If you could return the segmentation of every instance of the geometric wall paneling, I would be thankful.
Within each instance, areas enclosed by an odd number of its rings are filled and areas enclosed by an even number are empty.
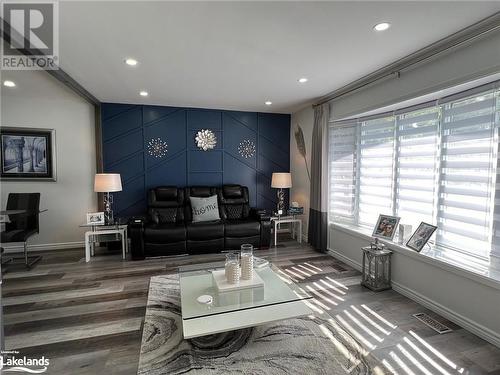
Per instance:
[[[258,158],[259,172],[264,175],[268,178],[271,179],[272,175],[272,173],[277,172],[288,172],[288,168],[286,168],[274,162],[274,160],[270,160],[266,158],[259,154]]]
[[[268,177],[258,172],[257,177],[257,193],[262,196],[273,202],[277,202],[276,191],[276,189],[272,188],[271,187],[271,178]]]
[[[271,200],[266,197],[259,194],[257,194],[257,201],[256,206],[260,209],[264,209],[272,211],[270,212],[275,212],[277,205],[277,200],[275,201]]]
[[[124,210],[144,200],[145,198],[144,180],[144,176],[140,176],[125,182],[122,181],[123,189],[121,192],[113,193],[113,197],[114,201],[113,206],[115,211],[119,213]]]
[[[223,114],[223,120],[228,117],[225,116],[229,116],[233,119],[241,123],[247,127],[255,132],[257,132],[258,128],[257,121],[257,113],[251,112],[229,111],[224,111]]]
[[[270,209],[272,210],[276,208],[277,198],[276,193],[276,189],[271,189],[271,179],[266,177],[262,174],[258,173],[257,178],[257,207],[266,209]]]
[[[153,106],[143,106],[143,124],[146,125],[150,123],[151,122],[156,121],[166,116],[171,114],[176,111],[180,109],[175,107]]]
[[[162,157],[158,158],[148,152],[145,153],[145,164],[147,169],[172,157],[182,151],[185,151],[186,147],[185,110],[178,110],[156,121],[144,126],[144,149],[148,150],[149,141],[159,138],[168,145],[168,152]]]
[[[119,136],[135,129],[140,129],[142,126],[142,112],[140,107],[136,107],[124,112],[122,112],[105,121],[106,125],[103,129],[103,141],[107,141],[115,137]]]
[[[256,203],[256,198],[257,190],[256,185],[257,175],[257,171],[253,168],[231,154],[225,152],[224,157],[224,169],[223,184],[239,184],[244,185],[249,187],[250,202],[253,207]]]
[[[146,170],[146,190],[157,186],[186,186],[187,181],[186,162],[186,154],[184,151],[169,159],[161,162]]]
[[[103,156],[104,166],[107,167],[114,163],[116,163],[128,157],[133,154],[143,150],[143,141],[142,128],[118,137],[113,138],[104,142],[103,145]]]
[[[144,173],[144,160],[142,151],[129,156],[116,163],[106,166],[106,172],[111,173],[119,173],[121,176],[122,182],[125,182]]]
[[[112,103],[114,104],[105,104],[107,105],[101,107],[101,117],[102,121],[106,121],[112,117],[113,117],[121,113],[123,113],[133,108],[138,106],[131,104],[116,104]]]
[[[257,145],[257,138],[256,133],[246,126],[232,117],[225,113],[223,115],[223,125],[225,144],[223,150],[242,162],[249,165],[255,169],[257,165],[257,160],[255,151],[251,157],[246,158],[239,152],[240,144],[245,140],[251,143],[256,147]]]
[[[271,141],[274,145],[282,150],[287,153],[289,153],[290,138],[290,121],[289,117],[280,114],[258,113],[258,127],[259,135],[264,137]]]
[[[276,145],[264,137],[260,136],[259,139],[259,155],[279,166],[281,169],[281,171],[289,171],[289,153],[285,152],[281,149],[276,147]],[[275,170],[276,173],[280,170]]]
[[[221,119],[221,111],[216,110],[194,109],[189,109],[187,112],[187,122],[189,130],[198,130],[203,129],[218,130],[222,130]]]
[[[223,164],[222,151],[191,151],[189,157],[189,168],[190,172],[223,172]]]
[[[146,207],[146,189],[162,185],[170,185],[182,187],[188,185],[207,185],[216,186],[226,183],[238,183],[248,186],[252,205],[264,208],[275,208],[276,190],[270,187],[272,172],[285,172],[289,170],[290,115],[234,111],[103,103],[101,106],[104,171],[118,173],[122,175],[123,191],[115,194],[114,208],[117,213],[140,214]],[[195,143],[196,133],[202,129],[212,130],[217,138],[216,148],[202,152]],[[149,142],[158,139],[168,145],[160,157],[152,156],[148,150]],[[240,154],[240,143],[245,142],[247,152]]]
[[[221,186],[223,179],[223,172],[191,172],[189,175],[189,181],[188,186]]]
[[[118,211],[116,208],[120,205],[115,202],[114,204],[113,202],[113,207],[115,214],[115,216],[123,218],[127,218],[133,216],[137,216],[142,215],[146,212],[147,208],[147,203],[145,198],[135,203],[134,203],[130,206],[125,207],[125,208]]]

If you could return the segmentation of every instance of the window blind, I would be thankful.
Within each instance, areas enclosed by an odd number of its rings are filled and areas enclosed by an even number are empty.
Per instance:
[[[357,136],[357,122],[351,122],[340,126],[336,126],[330,129],[329,136],[330,179],[329,204],[331,213],[336,220],[346,221],[353,223],[355,218],[356,196],[356,180],[357,158],[356,140]]]
[[[373,228],[379,214],[391,214],[401,217],[401,222],[416,226],[422,221],[437,225],[436,244],[457,249],[472,256],[487,257],[491,252],[500,258],[500,172],[498,174],[500,110],[500,91],[496,85],[483,88],[477,88],[437,104],[431,103],[389,115],[353,120],[346,126],[330,126],[330,217],[334,220],[347,220],[358,225]]]
[[[439,109],[435,107],[420,109],[398,115],[396,119],[397,125],[396,196],[396,215],[402,217],[402,223],[409,224],[416,228],[421,221],[433,224],[435,215],[434,209],[437,186],[437,176],[436,171],[438,160],[438,137]]]
[[[379,213],[392,214],[393,198],[392,194],[393,184],[394,133],[395,125],[393,116],[389,116],[362,122],[360,128],[360,144],[359,148],[360,152],[359,181],[359,202],[358,206],[359,214],[359,224],[373,225],[378,217]]]
[[[493,91],[449,103],[442,105],[442,145],[437,242],[446,245],[458,248],[465,248],[469,252],[482,256],[488,255],[491,245],[491,240],[496,172],[496,160],[498,140],[495,122],[495,96]]]

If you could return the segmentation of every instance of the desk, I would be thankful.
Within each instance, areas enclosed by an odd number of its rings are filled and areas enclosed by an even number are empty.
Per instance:
[[[85,250],[86,262],[89,262],[91,256],[94,256],[95,242],[99,242],[99,237],[106,235],[118,235],[121,237],[122,247],[122,259],[125,260],[126,258],[126,253],[128,253],[128,246],[127,225],[125,224],[118,223],[109,225],[101,224],[83,224],[79,227],[86,227],[91,228],[85,234]]]
[[[281,224],[288,223],[292,223],[291,233],[292,231],[292,238],[296,238],[299,243],[302,243],[302,220],[293,216],[283,216],[279,217],[271,217],[271,221],[273,222],[274,230],[274,246],[277,246],[277,235],[278,229]],[[296,233],[297,229],[297,225],[298,223],[298,233]]]

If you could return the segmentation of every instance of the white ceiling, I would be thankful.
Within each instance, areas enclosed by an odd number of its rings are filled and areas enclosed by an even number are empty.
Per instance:
[[[278,112],[291,112],[307,103],[368,73],[500,10],[500,2],[375,2],[153,2],[137,1],[89,2],[68,1],[60,3],[60,66],[101,101]],[[386,20],[393,25],[388,31],[376,33],[372,30],[373,24]],[[136,68],[123,64],[124,57],[134,57],[141,62]],[[139,90],[146,90],[151,94],[145,99],[138,95]],[[310,81],[301,85],[296,80],[304,75]],[[264,106],[266,100],[272,100],[273,106]]]

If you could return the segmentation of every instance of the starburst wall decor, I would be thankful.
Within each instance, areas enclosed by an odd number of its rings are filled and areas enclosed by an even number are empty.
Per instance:
[[[156,158],[160,158],[164,157],[167,153],[168,151],[168,147],[167,143],[160,138],[150,139],[147,146],[147,150],[149,154],[150,155]]]
[[[253,142],[249,140],[244,140],[240,142],[238,147],[238,151],[241,156],[245,158],[250,158],[254,156],[255,154],[256,148],[254,142]]]
[[[195,142],[197,143],[197,147],[203,150],[203,151],[207,151],[215,148],[215,147],[217,143],[217,139],[215,135],[211,130],[205,129],[198,131],[198,132],[195,138]]]

